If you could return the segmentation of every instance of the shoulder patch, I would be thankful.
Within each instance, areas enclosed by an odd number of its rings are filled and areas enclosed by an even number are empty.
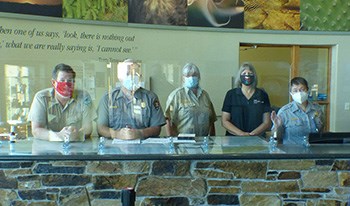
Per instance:
[[[84,100],[84,104],[87,105],[91,105],[92,103],[92,99],[90,97],[86,97]]]
[[[158,99],[155,99],[153,103],[154,108],[158,110],[160,108],[160,104]]]

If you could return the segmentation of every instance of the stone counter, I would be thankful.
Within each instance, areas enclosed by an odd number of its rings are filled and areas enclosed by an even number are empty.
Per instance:
[[[112,151],[118,152],[113,146],[107,154],[94,154],[96,147],[87,143],[83,143],[86,147],[80,145],[75,147],[80,150],[64,155],[40,143],[47,152],[38,154],[30,153],[25,146],[18,143],[16,153],[9,155],[5,155],[7,151],[5,142],[0,148],[0,205],[96,205],[121,205],[121,189],[128,187],[136,188],[136,205],[258,205],[275,206],[348,205],[350,197],[350,155],[344,151],[349,151],[346,145],[313,145],[309,148],[283,148],[277,153],[270,153],[261,147],[268,145],[264,141],[250,147],[244,144],[232,145],[220,140],[221,144],[220,150],[214,146],[206,153],[196,153],[198,148],[194,145],[188,145],[181,149],[178,146],[175,153],[157,153],[152,150],[151,154],[113,154]],[[58,149],[59,143],[54,143]]]
[[[61,161],[0,161],[0,205],[102,205],[121,205],[120,200],[121,189],[127,187],[134,187],[137,194],[136,205],[267,205],[271,206],[290,205],[348,205],[350,193],[350,168],[349,159],[338,160],[330,159],[294,160],[168,160],[124,161],[120,160],[112,161]]]

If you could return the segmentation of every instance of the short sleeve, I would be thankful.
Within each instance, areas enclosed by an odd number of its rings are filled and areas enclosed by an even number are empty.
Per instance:
[[[175,93],[176,94],[174,90],[173,92],[171,92],[167,99],[164,114],[166,118],[170,118],[172,121],[176,121],[175,118],[176,118],[174,114],[176,111],[174,110],[178,109],[176,107],[176,100],[175,95],[176,97]]]
[[[108,102],[108,96],[106,93],[101,99],[98,106],[97,111],[97,125],[102,125],[109,126],[109,119]]]
[[[152,94],[150,99],[152,104],[151,106],[151,110],[150,125],[149,125],[150,127],[157,126],[162,126],[166,123],[163,111],[158,98],[157,95],[153,94]]]
[[[222,110],[224,112],[230,113],[231,112],[232,96],[232,90],[231,90],[227,92],[224,99]]]
[[[96,119],[96,111],[90,95],[86,92],[84,92],[84,98],[82,102],[84,110],[83,108],[84,115],[83,118],[84,124],[85,124],[89,123],[95,119]]]
[[[34,96],[28,116],[28,121],[36,122],[38,123],[45,124],[46,126],[47,119],[46,108],[44,100],[44,98],[40,98],[43,96],[38,93]]]

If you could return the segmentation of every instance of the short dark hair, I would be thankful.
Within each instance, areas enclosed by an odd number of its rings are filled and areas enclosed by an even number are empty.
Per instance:
[[[71,66],[61,63],[61,64],[56,65],[52,72],[52,79],[57,79],[58,72],[60,71],[69,73],[73,73],[73,78],[75,78],[76,74],[72,68]]]
[[[291,88],[293,85],[300,85],[300,84],[304,85],[307,89],[308,91],[309,89],[307,80],[302,77],[295,77],[291,80],[290,84]]]

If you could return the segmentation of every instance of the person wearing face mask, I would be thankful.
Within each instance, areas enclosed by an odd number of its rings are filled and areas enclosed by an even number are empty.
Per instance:
[[[257,136],[264,135],[266,130],[270,128],[271,125],[270,116],[271,109],[268,94],[264,90],[257,88],[258,80],[254,66],[250,63],[246,62],[241,65],[235,80],[235,88],[230,90],[227,92],[223,103],[222,112],[222,124],[226,131],[226,136]]]
[[[214,123],[216,120],[216,114],[209,96],[208,93],[199,86],[200,76],[200,72],[198,67],[192,63],[188,63],[183,67],[182,72],[183,86],[172,91],[168,97],[165,110],[165,114],[167,121],[166,130],[168,136],[176,136],[181,133],[194,134],[197,136],[205,136],[210,135],[215,136],[215,128]]]
[[[139,64],[133,60],[128,59],[118,64],[118,78],[121,84],[121,85],[106,93],[101,99],[98,108],[97,129],[99,136],[128,140],[159,136],[162,126],[166,124],[162,108],[159,102],[158,96],[153,92],[145,89],[141,87],[141,69]]]
[[[52,88],[48,88],[37,92],[33,100],[27,120],[31,121],[32,133],[35,138],[52,141],[62,141],[68,138],[72,141],[82,141],[91,136],[92,130],[92,121],[96,116],[91,97],[86,91],[75,89],[75,78],[76,74],[70,65],[63,64],[57,64],[52,72],[52,81],[51,79]]]
[[[296,77],[291,80],[290,85],[290,94],[293,100],[293,101],[282,107],[278,112],[278,115],[274,110],[271,114],[271,118],[273,125],[272,132],[276,132],[279,139],[282,140],[283,144],[302,144],[304,136],[308,136],[310,132],[311,133],[322,131],[323,124],[322,121],[322,110],[320,106],[315,102],[310,102],[308,99],[308,92],[309,90],[307,81],[301,77]]]

